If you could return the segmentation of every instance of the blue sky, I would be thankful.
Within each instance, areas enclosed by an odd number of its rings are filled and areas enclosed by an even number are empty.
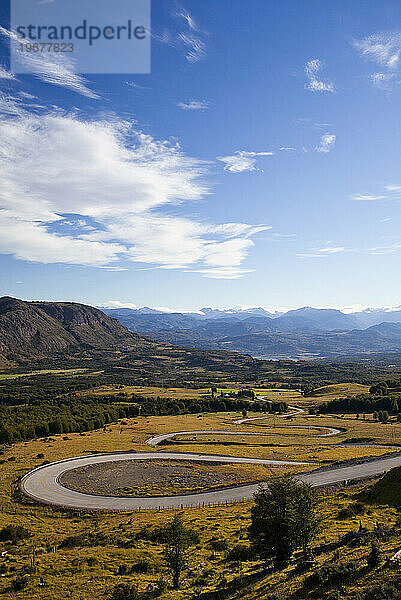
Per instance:
[[[152,69],[149,75],[81,75],[68,63],[60,71],[51,61],[37,64],[34,75],[14,75],[8,71],[8,22],[3,10],[0,82],[0,293],[35,299],[72,300],[98,305],[128,305],[194,309],[204,306],[329,307],[400,305],[400,212],[401,186],[400,160],[401,6],[398,1],[348,1],[193,0],[178,2],[152,0]]]

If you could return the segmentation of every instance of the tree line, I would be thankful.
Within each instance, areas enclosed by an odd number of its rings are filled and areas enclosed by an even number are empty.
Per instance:
[[[395,396],[378,396],[367,394],[361,394],[354,397],[350,397],[331,400],[322,404],[318,407],[317,412],[322,414],[329,413],[378,413],[381,411],[385,411],[393,415],[398,414],[400,411],[401,400]]]
[[[57,434],[89,431],[99,429],[120,419],[136,417],[140,415],[146,416],[163,415],[175,415],[187,413],[218,412],[251,410],[255,411],[282,412],[286,410],[286,403],[272,403],[254,402],[240,398],[216,398],[206,397],[195,399],[176,399],[156,397],[147,398],[133,393],[129,398],[123,395],[118,398],[114,395],[94,396],[87,396],[83,399],[77,398],[66,398],[56,399],[51,402],[40,402],[26,406],[0,406],[0,443],[7,444]]]

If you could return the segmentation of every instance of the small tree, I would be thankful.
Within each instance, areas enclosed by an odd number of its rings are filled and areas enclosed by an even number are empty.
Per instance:
[[[245,418],[247,415],[247,411],[244,407],[242,410],[242,416]]]
[[[161,531],[161,538],[164,544],[164,556],[167,563],[171,570],[173,578],[173,588],[178,590],[182,570],[186,567],[187,551],[189,547],[199,541],[199,535],[193,530],[185,527],[181,515],[176,515],[171,522],[166,525]]]
[[[382,423],[388,423],[389,419],[389,413],[386,411],[379,411],[378,416],[378,420]]]
[[[273,558],[278,568],[286,565],[297,547],[302,546],[305,554],[317,530],[317,522],[315,509],[316,505],[314,490],[307,484],[299,482],[289,475],[279,479],[273,480],[259,490],[254,497],[255,503],[251,510],[251,524],[249,530],[249,536],[257,552]]]
[[[371,546],[371,550],[369,555],[367,559],[367,561],[369,568],[374,568],[380,565],[381,559],[381,554],[379,546],[377,542],[372,542]]]

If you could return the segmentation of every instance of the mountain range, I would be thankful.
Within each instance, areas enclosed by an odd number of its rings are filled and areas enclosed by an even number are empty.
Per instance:
[[[73,302],[30,302],[6,296],[0,298],[0,369],[21,368],[38,369],[80,367],[114,370],[140,378],[143,383],[150,381],[180,381],[186,377],[193,381],[212,376],[217,373],[241,379],[262,368],[261,363],[249,356],[227,351],[177,347],[165,342],[150,339],[129,330],[118,321],[97,308]]]
[[[364,353],[401,352],[401,307],[391,309],[368,309],[348,314],[336,309],[319,309],[308,307],[282,312],[269,312],[262,308],[221,310],[209,308],[204,308],[197,312],[187,313],[175,313],[146,308],[139,309],[121,308],[104,308],[105,313],[117,319],[130,330],[150,337],[153,339],[179,345],[215,350],[222,349],[245,353],[257,358],[298,358],[329,357]]]
[[[356,314],[346,314],[334,309],[313,309],[308,307],[279,314],[267,313],[264,309],[223,311],[208,309],[192,313],[168,313],[152,309],[101,309],[73,302],[31,302],[3,296],[0,300],[0,369],[33,364],[41,367],[50,365],[103,365],[107,363],[129,369],[144,376],[150,373],[179,373],[205,370],[243,373],[259,367],[255,358],[329,358],[361,354],[401,352],[401,310],[389,312],[393,321],[385,321],[365,327],[360,320],[355,328]]]

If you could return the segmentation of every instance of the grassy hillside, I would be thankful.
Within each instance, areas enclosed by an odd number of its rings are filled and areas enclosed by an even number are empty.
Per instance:
[[[361,498],[370,503],[380,505],[386,504],[391,506],[400,507],[401,505],[401,467],[393,469],[387,473],[378,481],[372,486],[367,489],[361,494]]]

